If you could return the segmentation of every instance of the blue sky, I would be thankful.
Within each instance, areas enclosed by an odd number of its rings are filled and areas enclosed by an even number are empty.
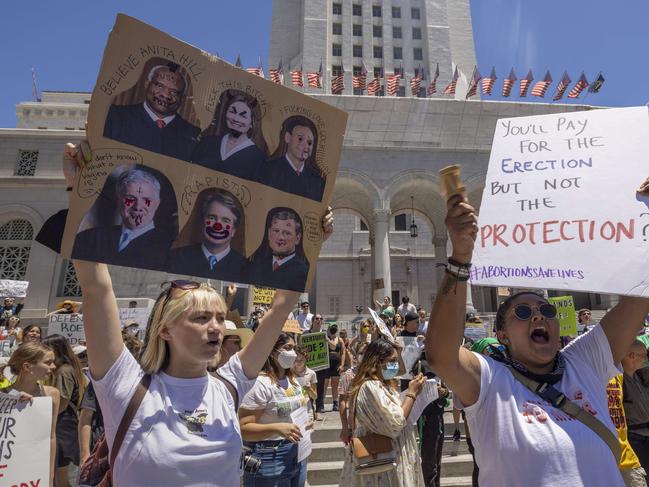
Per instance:
[[[255,65],[260,54],[266,66],[270,30],[271,0],[187,0],[181,1],[117,0],[98,2],[75,0],[8,0],[3,2],[0,20],[0,44],[4,61],[0,99],[0,127],[15,127],[15,104],[31,99],[31,67],[36,67],[39,88],[43,90],[92,91],[107,37],[117,12],[123,12],[141,19],[181,39],[233,62],[239,52],[245,65]],[[494,91],[499,93],[502,81],[513,65],[519,78],[524,77],[530,67],[538,80],[550,69],[556,83],[566,68],[575,82],[583,69],[590,81],[601,69],[607,80],[600,94],[582,95],[582,102],[606,106],[634,106],[649,103],[649,63],[642,54],[649,44],[649,2],[645,0],[625,0],[621,2],[606,0],[550,0],[543,2],[528,0],[471,0],[474,35],[479,69],[486,76],[494,65],[499,78]]]

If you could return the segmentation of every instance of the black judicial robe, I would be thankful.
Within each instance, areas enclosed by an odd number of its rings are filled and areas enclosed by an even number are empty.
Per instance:
[[[171,250],[167,267],[167,271],[176,274],[197,276],[237,282],[241,282],[242,271],[247,261],[242,255],[232,249],[227,255],[216,263],[214,269],[210,269],[209,263],[202,250],[201,244],[197,244],[188,246],[176,248]]]
[[[299,291],[304,291],[305,286],[309,269],[309,264],[297,255],[274,271],[272,268],[272,255],[254,258],[250,265],[247,277],[247,281],[256,285]]]
[[[212,136],[206,136],[197,145],[191,159],[196,164],[244,179],[251,180],[255,180],[257,174],[265,159],[264,153],[255,145],[248,146],[232,154],[224,160],[221,157],[221,145],[222,137]]]
[[[167,259],[172,240],[167,232],[157,228],[148,231],[132,240],[120,253],[118,249],[122,230],[121,224],[108,227],[97,227],[86,230],[76,235],[72,253],[72,257],[77,259],[99,261],[111,264],[132,267],[162,270]]]
[[[146,111],[142,103],[134,105],[111,105],[106,119],[103,135],[108,138],[122,142],[154,152],[190,162],[192,152],[196,144],[197,137],[201,131],[178,115],[162,129],[158,127]]]
[[[268,161],[262,165],[257,178],[258,182],[289,193],[318,201],[322,200],[325,184],[325,180],[307,165],[299,176],[289,163],[285,156],[281,157]]]

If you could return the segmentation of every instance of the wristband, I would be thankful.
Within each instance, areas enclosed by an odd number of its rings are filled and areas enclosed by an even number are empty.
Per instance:
[[[449,257],[446,267],[446,272],[454,277],[459,281],[468,281],[470,276],[471,263],[460,263]]]

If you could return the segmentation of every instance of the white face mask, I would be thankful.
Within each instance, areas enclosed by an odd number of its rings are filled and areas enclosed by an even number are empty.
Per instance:
[[[277,360],[281,368],[286,369],[290,369],[294,364],[297,358],[297,354],[295,350],[286,351],[288,350],[283,350],[278,353]]]

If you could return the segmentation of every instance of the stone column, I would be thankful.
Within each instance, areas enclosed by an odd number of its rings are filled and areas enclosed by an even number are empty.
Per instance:
[[[374,221],[373,220],[374,232],[374,245],[372,249],[374,270],[374,280],[383,280],[383,287],[378,289],[374,285],[373,280],[373,289],[374,299],[381,301],[384,295],[391,296],[391,278],[390,257],[389,234],[389,219],[391,213],[389,209],[375,209],[373,213]]]

